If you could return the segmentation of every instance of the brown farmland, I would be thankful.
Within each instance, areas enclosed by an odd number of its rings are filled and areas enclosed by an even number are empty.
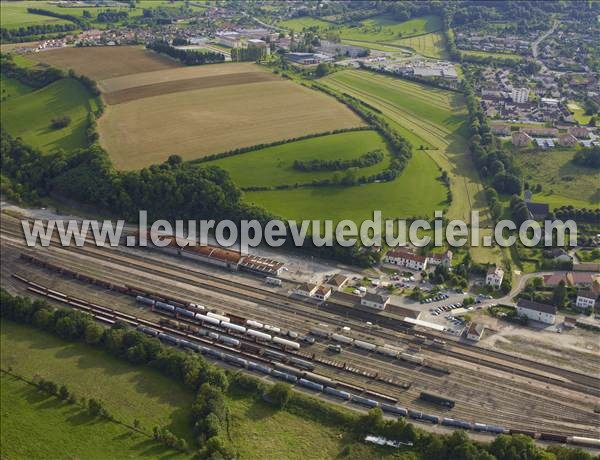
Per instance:
[[[188,160],[241,147],[264,143],[326,131],[363,125],[362,120],[347,108],[331,97],[286,80],[279,80],[223,86],[179,92],[144,98],[110,106],[98,121],[100,140],[117,168],[126,170],[137,169],[164,161],[172,154],[177,154]]]
[[[176,80],[139,86],[106,93],[104,97],[107,103],[113,105],[131,101],[138,99],[191,90],[202,89],[217,87],[278,80],[278,77],[270,73],[262,71],[255,72],[237,73],[219,76],[196,77],[196,78]]]
[[[270,73],[260,66],[253,63],[227,63],[226,65],[214,64],[215,65],[188,66],[138,73],[133,76],[128,75],[105,79],[98,82],[100,88],[104,93],[108,93],[136,87],[180,80],[184,80],[202,77],[225,76],[241,73],[256,72]]]
[[[33,59],[62,69],[73,69],[76,73],[85,75],[97,81],[114,77],[152,71],[181,67],[176,61],[138,46],[107,46],[101,47],[63,48],[45,51],[35,54],[28,55]]]

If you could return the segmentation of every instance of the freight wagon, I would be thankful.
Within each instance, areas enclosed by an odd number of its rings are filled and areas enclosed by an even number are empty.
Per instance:
[[[420,392],[420,398],[421,400],[440,405],[446,407],[453,408],[455,404],[453,400],[445,398],[440,396],[425,392]]]

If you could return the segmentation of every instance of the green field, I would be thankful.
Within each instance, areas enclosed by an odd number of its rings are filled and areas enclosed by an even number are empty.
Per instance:
[[[172,3],[167,0],[144,0],[135,2],[137,6],[134,10],[126,6],[122,7],[117,7],[111,6],[110,8],[89,6],[63,7],[51,3],[46,1],[4,1],[0,2],[1,12],[2,10],[0,25],[5,28],[13,28],[24,27],[42,24],[69,24],[72,22],[65,20],[47,16],[28,13],[27,8],[38,8],[58,13],[79,17],[83,17],[84,10],[90,13],[94,19],[98,13],[105,11],[128,11],[130,16],[141,16],[144,9],[162,6],[169,7],[178,7],[183,5],[183,2],[178,2]],[[95,23],[101,27],[107,27],[107,24],[99,23]]]
[[[425,16],[416,18],[403,22],[399,22],[388,16],[377,16],[361,21],[359,26],[354,27],[348,26],[344,26],[339,30],[342,40],[348,40],[381,43],[390,42],[407,37],[426,34],[440,30],[442,26],[441,19],[437,16]]]
[[[88,112],[95,107],[95,102],[85,87],[76,80],[64,78],[38,90],[29,92],[9,98],[3,104],[1,116],[2,125],[9,133],[16,137],[21,137],[28,144],[47,152],[63,149],[67,152],[85,146],[87,142],[86,133]],[[50,127],[52,119],[65,115],[71,117],[71,122],[67,127],[56,130]],[[14,90],[16,86],[14,82],[10,84]]]
[[[262,186],[275,186],[285,184],[305,184],[313,181],[331,178],[334,172],[326,171],[302,172],[293,168],[294,160],[306,161],[315,159],[326,160],[347,160],[356,158],[372,150],[381,149],[389,156],[385,142],[376,131],[356,131],[313,138],[281,145],[209,162],[207,164],[221,167],[229,172],[233,180],[241,187]],[[365,168],[355,168],[357,175],[362,176],[368,176],[386,169],[389,163],[389,158],[385,158],[381,163]],[[345,170],[338,173],[343,175]]]
[[[8,100],[28,93],[33,90],[30,86],[25,85],[14,79],[9,78],[2,74],[0,74],[0,99],[3,103]]]
[[[326,29],[336,25],[316,18],[306,17],[302,17],[285,20],[278,23],[278,27],[289,29],[295,32],[300,32],[303,28],[316,27],[320,29]]]
[[[507,53],[493,52],[470,50],[459,50],[461,54],[467,56],[471,56],[490,57],[498,59],[510,59],[516,61],[521,61],[524,59],[523,56],[513,53]]]
[[[446,49],[446,42],[443,33],[439,32],[433,32],[433,33],[395,40],[389,43],[389,44],[410,49],[423,56],[436,59],[447,59],[448,55]]]
[[[66,404],[53,397],[49,397],[29,384],[3,373],[0,377],[1,414],[0,418],[2,426],[0,437],[3,459],[56,459],[157,458],[186,458],[145,436],[117,423],[90,417],[78,406]]]
[[[525,180],[533,187],[538,184],[542,185],[542,191],[533,195],[533,201],[546,203],[550,204],[551,208],[567,205],[572,205],[578,207],[597,207],[600,202],[600,171],[575,165],[572,161],[575,151],[571,149],[552,149],[552,150],[525,152],[518,152],[513,155],[514,160],[521,170]]]
[[[77,343],[67,343],[49,334],[7,321],[1,321],[1,348],[0,352],[2,368],[12,367],[14,373],[29,379],[37,375],[60,384],[65,384],[79,397],[92,397],[102,400],[109,412],[122,422],[132,423],[136,418],[141,422],[142,430],[150,432],[154,426],[166,426],[174,433],[191,441],[192,435],[189,424],[190,408],[194,395],[183,386],[147,368],[138,368],[124,361],[109,356],[105,351]]]
[[[448,172],[453,196],[453,201],[448,210],[448,219],[460,219],[466,222],[471,222],[470,213],[471,209],[479,211],[483,235],[489,234],[491,222],[479,175],[469,156],[466,138],[466,107],[460,94],[421,84],[359,70],[349,70],[335,73],[319,80],[331,88],[358,98],[381,110],[383,116],[402,134],[410,140],[415,148],[424,147],[439,166]],[[471,253],[477,262],[498,262],[501,258],[500,251],[495,249],[473,248]],[[423,191],[430,189],[432,177],[428,183],[420,182],[421,188],[414,191],[414,196],[419,196]],[[409,174],[404,173],[400,179],[408,178]]]
[[[1,1],[0,8],[2,13],[0,16],[0,25],[4,28],[14,28],[32,26],[43,24],[70,24],[71,22],[66,20],[40,15],[28,13],[26,8],[41,8],[51,10],[55,10],[57,7],[45,2],[31,1]],[[64,11],[66,9],[60,8]]]
[[[94,397],[102,400],[107,408],[117,419],[131,423],[135,417],[139,419],[145,431],[156,425],[167,425],[175,434],[187,437],[192,427],[188,425],[192,395],[188,389],[146,367],[137,367],[109,355],[105,351],[77,343],[68,343],[37,329],[7,321],[1,321],[1,366],[27,378],[37,375],[60,384],[64,383],[80,397]],[[148,439],[131,433],[115,423],[92,421],[81,415],[73,408],[43,397],[11,378],[2,378],[2,458],[67,458],[179,458],[176,453],[168,452]],[[348,445],[362,454],[362,458],[392,458],[397,450],[377,448],[355,443],[348,434],[337,427],[317,422],[308,417],[277,410],[262,401],[258,401],[232,390],[226,395],[231,416],[229,423],[229,440],[242,459],[298,459],[302,458],[319,459],[338,458]],[[26,436],[27,432],[36,432],[43,431],[35,441]]]
[[[393,181],[348,187],[337,186],[325,187],[311,187],[276,191],[246,192],[245,197],[246,201],[256,204],[281,217],[292,219],[332,219],[335,223],[347,218],[358,223],[373,217],[372,210],[381,210],[384,218],[393,218],[417,216],[433,216],[433,210],[445,208],[446,191],[442,183],[435,178],[439,176],[438,168],[427,152],[416,152],[402,174]]]
[[[570,101],[567,105],[567,107],[573,114],[574,119],[582,125],[587,125],[592,117],[591,115],[586,115],[585,110],[581,105],[581,104],[575,101]]]

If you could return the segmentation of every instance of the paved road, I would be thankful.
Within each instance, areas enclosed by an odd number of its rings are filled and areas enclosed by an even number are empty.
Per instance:
[[[541,59],[538,58],[538,48],[540,43],[555,31],[558,26],[558,21],[555,21],[552,26],[549,30],[538,37],[532,44],[532,53],[534,58],[541,66],[541,73],[545,74],[549,72],[549,70],[546,66]]]

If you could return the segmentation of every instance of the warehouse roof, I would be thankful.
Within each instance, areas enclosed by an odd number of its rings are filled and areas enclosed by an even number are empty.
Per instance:
[[[532,301],[525,299],[519,299],[517,303],[518,307],[531,310],[549,314],[555,315],[557,310],[555,306],[541,303],[539,302]]]

